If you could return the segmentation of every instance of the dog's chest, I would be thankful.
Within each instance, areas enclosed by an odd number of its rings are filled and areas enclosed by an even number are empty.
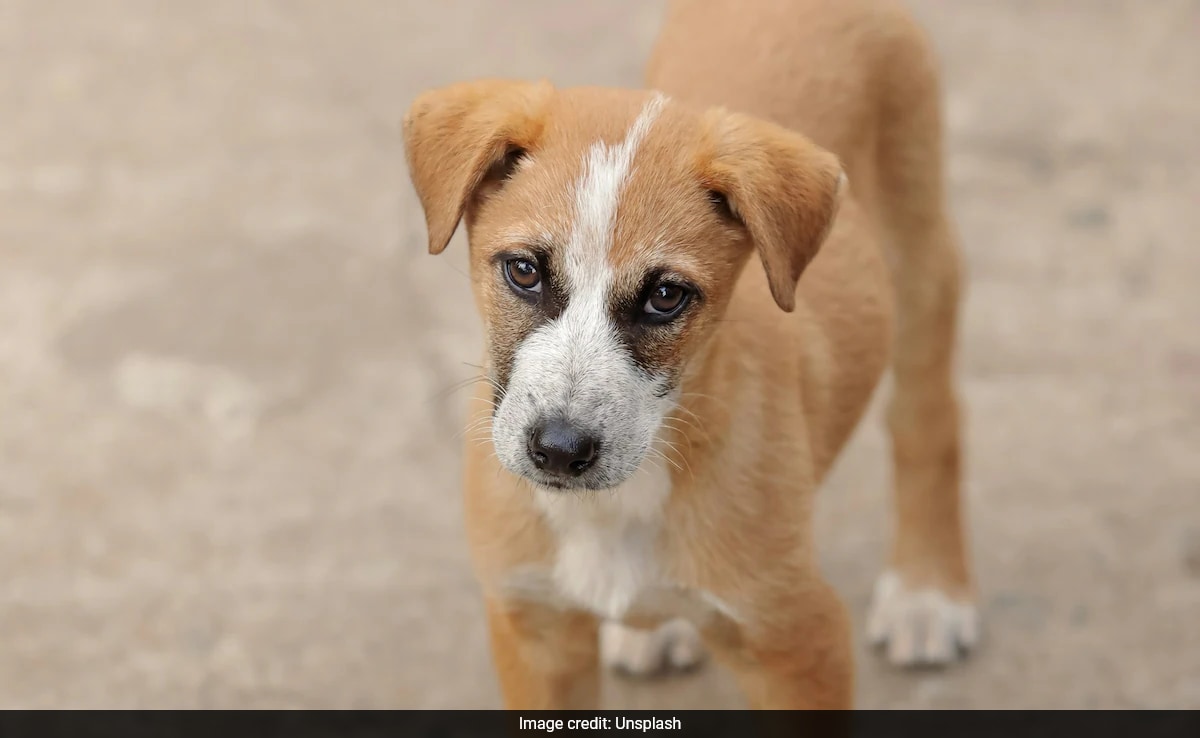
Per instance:
[[[508,573],[503,588],[509,596],[580,608],[616,621],[632,614],[651,617],[684,617],[701,621],[719,606],[714,599],[671,581],[664,571],[659,550],[666,502],[670,492],[670,475],[659,469],[644,469],[619,489],[582,496],[545,491],[537,493],[537,505],[555,537],[556,547],[551,563],[522,566]]]

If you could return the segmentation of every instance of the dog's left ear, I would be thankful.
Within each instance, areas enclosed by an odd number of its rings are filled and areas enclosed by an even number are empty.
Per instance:
[[[430,254],[440,254],[449,243],[472,198],[491,175],[504,176],[497,169],[516,162],[522,153],[532,147],[541,134],[546,104],[554,90],[548,82],[535,83],[505,80],[483,80],[458,84],[424,93],[416,99],[403,119],[403,132],[408,168],[426,217]]]
[[[734,215],[743,223],[761,258],[772,294],[779,307],[788,312],[795,309],[795,291],[802,272],[815,256],[832,227],[847,180],[838,158],[800,134],[763,120],[722,110],[709,111],[707,131],[711,138],[706,153],[709,160],[702,167],[708,185],[725,196]]]

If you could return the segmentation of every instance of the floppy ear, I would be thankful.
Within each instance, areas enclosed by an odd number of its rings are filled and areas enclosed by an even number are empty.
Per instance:
[[[779,307],[788,312],[794,311],[796,286],[802,272],[815,256],[832,227],[846,182],[839,159],[804,136],[763,120],[721,110],[709,111],[709,132],[712,137],[711,159],[705,168],[710,187],[725,195],[735,216],[744,224],[761,258],[772,294]]]
[[[443,252],[452,237],[473,195],[498,166],[515,162],[517,156],[535,143],[542,130],[545,106],[553,90],[548,82],[536,83],[500,80],[485,80],[458,84],[424,93],[415,100],[403,120],[403,134],[409,171],[426,218],[430,254]]]

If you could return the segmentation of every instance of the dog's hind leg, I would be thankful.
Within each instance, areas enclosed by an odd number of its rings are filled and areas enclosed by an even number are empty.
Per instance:
[[[870,640],[886,647],[890,661],[900,664],[938,664],[952,661],[979,636],[962,519],[960,418],[954,379],[955,336],[960,296],[960,254],[956,236],[945,212],[942,176],[942,142],[939,93],[933,57],[923,40],[915,33],[896,49],[903,63],[897,65],[885,101],[880,150],[880,205],[894,277],[897,311],[893,361],[894,389],[887,412],[894,467],[895,531],[889,566],[877,584],[868,625]]]

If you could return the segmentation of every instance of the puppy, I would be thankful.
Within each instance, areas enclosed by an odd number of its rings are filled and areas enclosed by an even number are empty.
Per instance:
[[[471,284],[486,329],[485,380],[472,406],[464,469],[468,535],[487,606],[493,655],[507,706],[522,709],[596,706],[601,623],[607,660],[635,671],[692,663],[700,654],[696,633],[735,674],[751,706],[763,708],[845,708],[853,705],[852,639],[844,606],[818,571],[811,530],[815,491],[864,411],[889,361],[895,380],[887,416],[893,448],[896,526],[890,561],[875,590],[868,633],[898,664],[950,662],[979,635],[961,519],[959,422],[952,368],[960,274],[956,240],[944,206],[938,81],[930,48],[907,14],[885,0],[680,0],[673,2],[649,67],[646,91],[594,88],[556,89],[546,82],[478,81],[427,92],[414,101],[403,126],[409,170],[427,220],[430,253],[441,253],[464,218],[469,232]]]

